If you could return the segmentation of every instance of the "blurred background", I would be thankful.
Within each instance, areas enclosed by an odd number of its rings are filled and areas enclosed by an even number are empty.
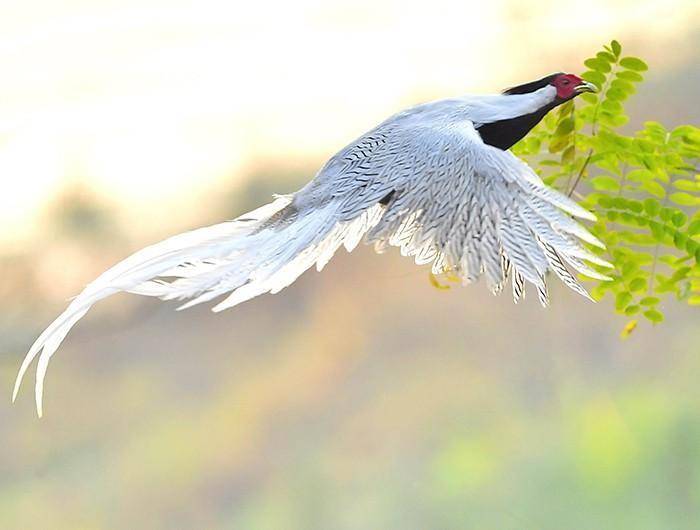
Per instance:
[[[581,72],[581,62],[614,37],[622,42],[625,52],[645,58],[652,68],[629,107],[633,128],[649,118],[674,125],[700,122],[700,6],[696,0],[601,0],[524,3],[517,0],[296,2],[30,0],[0,3],[0,391],[0,529],[427,529],[700,529],[700,329],[697,310],[669,307],[664,325],[641,325],[625,342],[618,337],[624,323],[607,301],[594,305],[555,284],[552,309],[542,310],[532,296],[516,308],[507,297],[493,298],[482,285],[438,291],[429,284],[427,272],[393,252],[378,259],[369,248],[338,255],[321,275],[311,271],[279,296],[266,296],[215,316],[205,306],[176,314],[173,305],[123,294],[99,304],[73,331],[54,358],[47,380],[44,419],[36,419],[30,376],[15,406],[10,406],[11,387],[21,359],[36,336],[88,281],[130,252],[176,232],[233,217],[306,182],[329,155],[395,111],[421,101],[470,92],[494,92],[559,70]]]

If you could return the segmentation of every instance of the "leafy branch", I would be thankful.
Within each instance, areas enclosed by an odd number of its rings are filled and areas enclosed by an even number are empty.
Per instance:
[[[614,297],[616,311],[632,318],[639,314],[654,324],[663,321],[662,303],[673,299],[691,305],[700,305],[700,159],[700,129],[689,124],[669,130],[660,123],[649,120],[641,130],[626,136],[618,130],[630,120],[625,113],[624,104],[643,80],[647,65],[642,59],[622,55],[620,42],[613,41],[592,57],[583,62],[587,69],[581,76],[598,87],[598,94],[581,94],[576,107],[570,102],[561,106],[558,112],[549,114],[531,133],[512,149],[516,154],[526,159],[538,172],[546,183],[577,198],[597,215],[598,220],[591,230],[607,247],[606,251],[590,249],[615,265],[610,281],[596,281],[590,293],[598,300],[609,294]],[[622,335],[627,334],[636,326],[636,320],[631,320]]]

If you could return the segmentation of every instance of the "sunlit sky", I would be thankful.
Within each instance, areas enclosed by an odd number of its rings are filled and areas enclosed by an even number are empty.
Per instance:
[[[6,245],[29,245],[38,228],[37,219],[50,198],[69,183],[85,183],[123,210],[150,211],[156,219],[185,215],[192,203],[203,199],[223,181],[240,178],[249,166],[270,161],[279,166],[292,159],[322,159],[400,107],[427,99],[469,92],[492,91],[557,70],[577,69],[582,59],[611,37],[623,40],[629,52],[649,57],[655,76],[697,53],[685,42],[700,22],[700,4],[696,1],[587,0],[583,2],[476,0],[418,2],[359,0],[340,2],[298,0],[291,2],[53,0],[10,2],[0,3],[0,165],[0,242]]]

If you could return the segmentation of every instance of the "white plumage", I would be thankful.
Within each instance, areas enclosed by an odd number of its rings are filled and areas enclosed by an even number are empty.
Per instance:
[[[228,295],[212,309],[219,312],[264,293],[278,293],[314,264],[320,271],[342,244],[350,252],[363,238],[380,252],[388,246],[399,246],[403,255],[413,256],[417,264],[432,264],[433,273],[450,271],[469,283],[484,275],[489,289],[499,293],[510,275],[515,302],[523,295],[524,281],[536,286],[542,304],[548,303],[545,276],[549,269],[577,293],[588,296],[568,268],[594,278],[606,279],[583,262],[609,265],[586,249],[579,240],[602,248],[602,244],[570,216],[593,220],[594,216],[567,197],[545,186],[534,172],[511,153],[484,143],[477,129],[479,125],[523,116],[551,103],[556,94],[550,85],[527,94],[461,97],[424,104],[396,114],[333,156],[310,183],[293,195],[276,197],[271,203],[234,220],[178,235],[137,252],[92,281],[36,340],[21,365],[13,393],[14,400],[27,369],[38,355],[35,393],[38,415],[42,414],[43,385],[48,362],[71,328],[97,301],[121,291],[185,302],[180,309]]]

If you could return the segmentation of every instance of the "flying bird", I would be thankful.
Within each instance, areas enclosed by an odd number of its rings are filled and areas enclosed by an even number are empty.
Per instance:
[[[572,218],[595,220],[594,216],[568,197],[544,185],[536,173],[507,149],[526,135],[549,111],[585,92],[595,91],[595,86],[572,74],[557,73],[494,95],[468,95],[421,104],[395,114],[332,156],[309,183],[293,194],[275,196],[272,202],[230,221],[180,234],[138,251],[99,276],[83,290],[34,342],[20,367],[13,393],[13,402],[28,367],[38,355],[35,394],[38,416],[42,415],[43,384],[49,360],[76,322],[98,301],[120,291],[184,302],[179,310],[226,295],[212,310],[221,311],[262,294],[280,292],[314,264],[320,272],[341,245],[351,252],[362,240],[381,252],[389,246],[399,247],[403,255],[412,256],[417,264],[431,264],[434,274],[449,271],[469,284],[484,275],[488,289],[498,294],[510,278],[515,302],[522,298],[525,282],[533,284],[543,305],[548,301],[545,275],[550,270],[575,292],[589,297],[571,271],[601,279],[608,279],[586,264],[611,265],[586,249],[582,242],[603,248],[603,244]]]

